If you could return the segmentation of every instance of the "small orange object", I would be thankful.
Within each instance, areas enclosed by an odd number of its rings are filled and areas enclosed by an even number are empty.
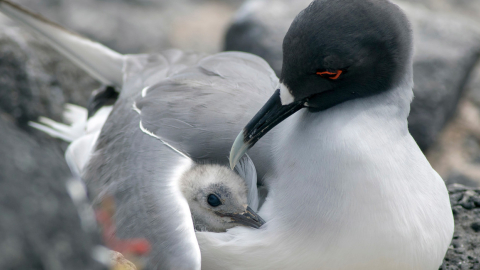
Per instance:
[[[333,80],[334,80],[338,79],[343,72],[342,70],[338,70],[335,72],[324,71],[322,72],[317,72],[316,74],[321,76],[324,77],[324,75],[330,75],[326,78]]]
[[[117,238],[116,234],[116,230],[113,218],[115,211],[114,197],[108,196],[101,201],[100,208],[95,211],[96,218],[98,222],[102,228],[102,237],[106,246],[111,249],[115,251],[119,252],[127,256],[130,255],[134,255],[143,256],[148,254],[151,250],[151,246],[148,240],[141,238],[125,239],[121,239]]]

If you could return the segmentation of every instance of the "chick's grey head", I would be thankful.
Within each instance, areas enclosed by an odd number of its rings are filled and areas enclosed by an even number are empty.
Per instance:
[[[234,172],[224,166],[207,164],[209,165],[196,165],[182,175],[180,182],[182,192],[188,202],[196,230],[207,231],[220,232],[239,225],[257,228],[264,224],[263,219],[259,216],[248,206],[247,199],[248,191],[244,180]]]
[[[406,17],[400,8],[386,0],[317,0],[299,14],[292,23],[284,39],[283,48],[283,66],[280,80],[284,88],[292,95],[289,100],[304,101],[311,111],[324,110],[347,100],[368,96],[387,90],[403,79],[407,66],[411,65],[412,39],[410,25]]]

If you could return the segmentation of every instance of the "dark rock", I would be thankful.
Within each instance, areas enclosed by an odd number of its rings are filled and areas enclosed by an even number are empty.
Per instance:
[[[92,90],[97,88],[99,84],[83,71],[55,51],[48,45],[18,27],[0,24],[0,109],[14,118],[16,124],[26,131],[32,131],[27,125],[28,121],[34,121],[40,116],[45,116],[60,121],[65,102],[85,106]]]
[[[480,221],[475,221],[477,222],[474,222],[471,224],[471,228],[476,232],[480,232]]]
[[[297,14],[306,7],[312,0],[262,0],[260,1],[246,1],[237,13],[232,24],[228,30],[225,38],[224,49],[228,51],[243,51],[252,53],[260,56],[266,60],[277,74],[280,75],[282,64],[282,49],[283,39],[291,23]]]
[[[480,200],[480,189],[473,189],[458,184],[448,185],[455,222],[455,231],[451,245],[448,250],[443,264],[440,269],[445,270],[474,269],[480,269],[480,263],[478,259],[480,256],[480,233],[480,205],[469,203]],[[470,207],[465,208],[463,204],[468,204]]]
[[[28,121],[36,120],[40,115],[60,120],[65,102],[85,105],[91,91],[99,85],[84,72],[57,53],[46,44],[34,38],[22,29],[0,23],[0,133],[2,137],[0,146],[0,269],[103,269],[107,268],[92,258],[93,250],[100,242],[94,226],[94,220],[90,217],[90,231],[84,231],[85,222],[79,218],[79,214],[65,186],[71,175],[64,159],[63,154],[66,143],[55,140],[40,132],[34,131],[27,125]]]
[[[451,184],[447,186],[450,193],[450,198],[452,202],[452,200],[452,196],[459,195],[461,195],[460,199],[462,197],[463,197],[462,191],[463,192],[470,189],[469,188],[461,184]],[[459,201],[457,200],[453,200],[454,201]]]
[[[414,28],[415,48],[414,66],[415,98],[413,102],[409,119],[409,127],[410,131],[422,150],[426,150],[435,140],[439,133],[455,111],[466,80],[478,58],[480,51],[480,33],[473,22],[467,19],[455,16],[435,13],[420,7],[398,2],[405,11],[410,19]],[[282,40],[295,15],[309,4],[311,0],[264,0],[262,1],[247,1],[237,14],[233,23],[226,35],[225,44],[225,50],[234,50],[250,52],[258,55],[264,58],[279,75],[282,59]]]
[[[92,258],[93,250],[99,243],[99,237],[94,233],[88,233],[83,230],[77,210],[65,187],[66,180],[71,177],[60,150],[57,145],[47,142],[40,144],[10,122],[3,114],[0,118],[0,130],[2,137],[0,141],[0,151],[2,155],[0,166],[0,269],[10,270],[23,269],[79,270],[90,269],[106,269],[106,267]]]

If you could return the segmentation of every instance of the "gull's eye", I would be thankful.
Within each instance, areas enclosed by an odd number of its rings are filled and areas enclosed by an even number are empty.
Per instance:
[[[216,195],[212,194],[209,194],[207,200],[208,204],[212,206],[212,207],[216,207],[222,204],[220,200]]]
[[[337,80],[343,72],[343,70],[337,70],[333,72],[327,71],[322,71],[316,72],[316,74],[322,76],[320,77],[326,78],[332,80]]]

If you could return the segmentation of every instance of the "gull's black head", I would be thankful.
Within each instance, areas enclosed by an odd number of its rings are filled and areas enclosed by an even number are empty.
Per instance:
[[[402,11],[395,5],[386,0],[317,0],[312,3],[295,18],[284,39],[283,48],[283,65],[280,80],[282,84],[282,103],[286,104],[293,100],[305,100],[311,110],[324,110],[347,100],[372,95],[387,90],[393,85],[402,79],[410,60],[412,49],[412,36],[409,22]],[[293,96],[288,96],[288,92]]]
[[[412,35],[409,22],[400,8],[386,0],[316,0],[296,17],[286,35],[283,44],[283,65],[280,80],[280,87],[263,107],[246,126],[235,141],[230,154],[230,164],[232,168],[245,152],[257,142],[265,134],[279,123],[300,109],[306,107],[313,112],[325,110],[348,100],[370,96],[390,89],[404,78],[406,72],[410,72],[412,49]]]

